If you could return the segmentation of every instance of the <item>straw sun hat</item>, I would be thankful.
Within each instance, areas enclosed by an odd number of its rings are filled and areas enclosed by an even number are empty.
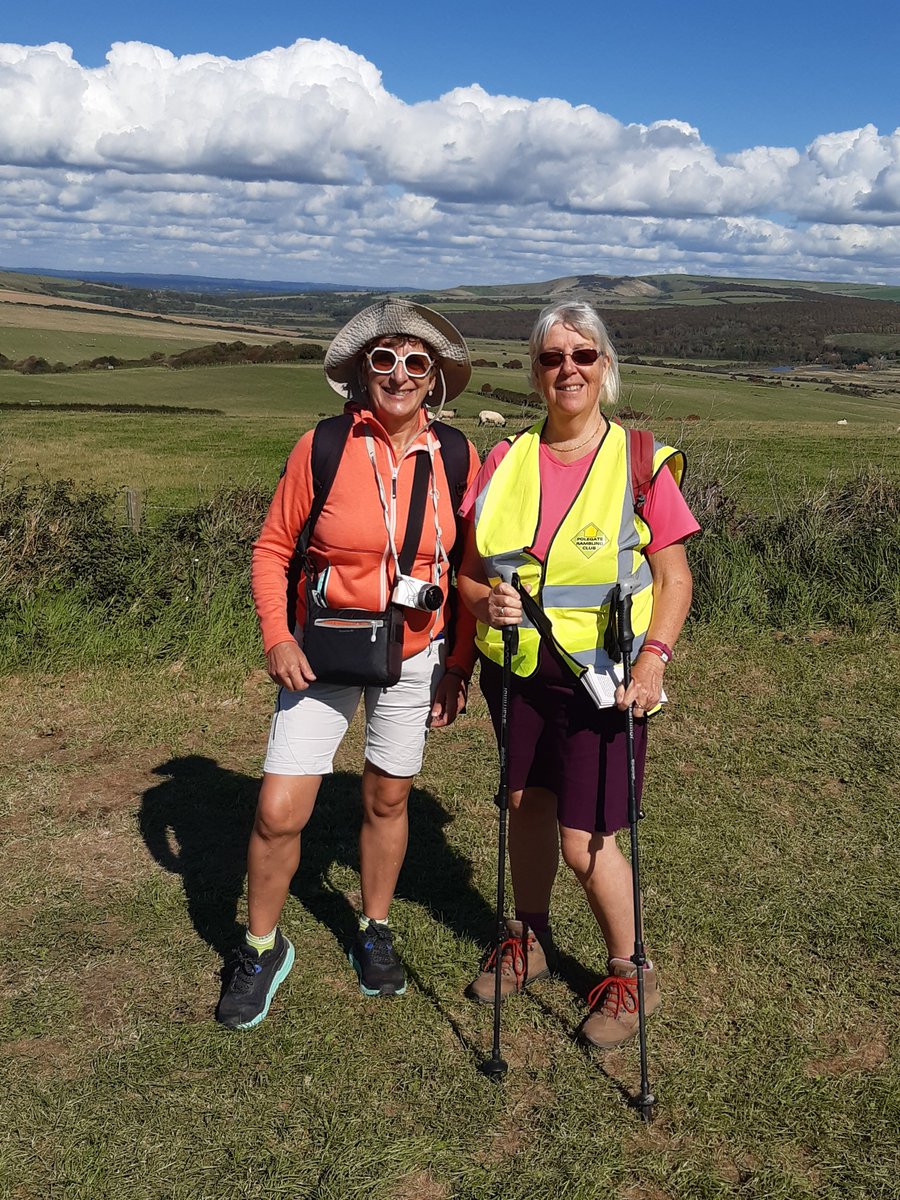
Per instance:
[[[464,390],[472,373],[468,349],[462,336],[451,322],[434,310],[402,299],[391,298],[379,301],[367,307],[350,319],[337,334],[326,352],[324,363],[325,374],[331,387],[344,397],[348,396],[357,384],[359,377],[359,357],[364,348],[380,337],[402,335],[418,339],[427,344],[438,358],[437,366],[443,374],[446,388],[445,400],[452,400]]]

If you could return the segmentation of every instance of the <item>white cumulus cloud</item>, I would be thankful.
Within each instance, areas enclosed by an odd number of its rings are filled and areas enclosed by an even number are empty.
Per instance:
[[[209,273],[244,273],[379,283],[445,284],[590,270],[630,272],[675,269],[896,279],[900,198],[900,130],[882,135],[875,127],[824,133],[805,148],[757,146],[719,157],[694,126],[664,117],[650,124],[625,124],[591,106],[490,94],[476,83],[412,105],[388,93],[376,66],[342,45],[305,39],[239,61],[203,53],[177,57],[164,48],[134,42],[113,44],[102,68],[83,68],[64,44],[35,47],[0,44],[0,249],[6,262],[95,266],[111,269],[175,269],[188,242]]]

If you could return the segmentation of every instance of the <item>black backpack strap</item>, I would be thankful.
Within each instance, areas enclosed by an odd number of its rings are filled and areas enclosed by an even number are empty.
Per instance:
[[[311,468],[313,488],[313,500],[307,520],[298,537],[295,553],[305,554],[315,526],[330,492],[353,421],[353,414],[344,413],[319,421],[314,430],[311,454]]]
[[[314,429],[311,452],[311,468],[313,491],[313,498],[309,514],[298,536],[287,574],[287,614],[288,626],[293,630],[296,617],[297,592],[313,530],[330,492],[353,421],[352,414],[342,413],[319,422]]]
[[[468,440],[460,430],[446,423],[435,421],[431,427],[440,444],[442,460],[450,489],[457,531],[453,549],[449,557],[453,571],[457,569],[461,561],[463,549],[463,534],[462,521],[458,514],[458,510],[466,493],[470,459]]]

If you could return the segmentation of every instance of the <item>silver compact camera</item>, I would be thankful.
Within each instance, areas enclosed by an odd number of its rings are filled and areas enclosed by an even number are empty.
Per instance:
[[[407,575],[399,575],[396,581],[392,596],[392,602],[398,605],[433,612],[439,610],[443,602],[443,594],[441,589],[438,585],[426,582]]]

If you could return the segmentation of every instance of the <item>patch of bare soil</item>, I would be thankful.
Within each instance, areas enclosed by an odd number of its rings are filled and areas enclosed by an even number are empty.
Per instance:
[[[80,1064],[73,1057],[72,1039],[31,1037],[22,1037],[9,1040],[0,1045],[0,1060],[5,1061],[3,1070],[13,1076],[18,1071],[24,1071],[29,1077],[62,1081],[74,1080],[78,1077]]]
[[[503,1043],[503,1055],[511,1068],[516,1070],[541,1069],[548,1067],[558,1055],[558,1035],[550,1030],[529,1029],[521,1032],[505,1032]]]
[[[449,1200],[450,1194],[446,1186],[435,1180],[428,1170],[412,1172],[400,1180],[391,1193],[392,1200]]]
[[[888,1060],[889,1052],[887,1037],[883,1029],[873,1024],[852,1030],[836,1032],[831,1038],[828,1053],[807,1063],[806,1074],[813,1078],[824,1076],[836,1077],[875,1070]]]
[[[533,1138],[532,1118],[535,1113],[545,1112],[552,1107],[556,1097],[551,1087],[539,1082],[531,1082],[509,1075],[504,1086],[516,1088],[514,1106],[493,1133],[488,1144],[476,1156],[479,1161],[487,1165],[512,1157],[524,1150]],[[506,1054],[508,1061],[511,1055]]]
[[[615,1200],[672,1200],[672,1194],[663,1190],[652,1184],[635,1183],[628,1185],[623,1189],[618,1190],[615,1194]]]

